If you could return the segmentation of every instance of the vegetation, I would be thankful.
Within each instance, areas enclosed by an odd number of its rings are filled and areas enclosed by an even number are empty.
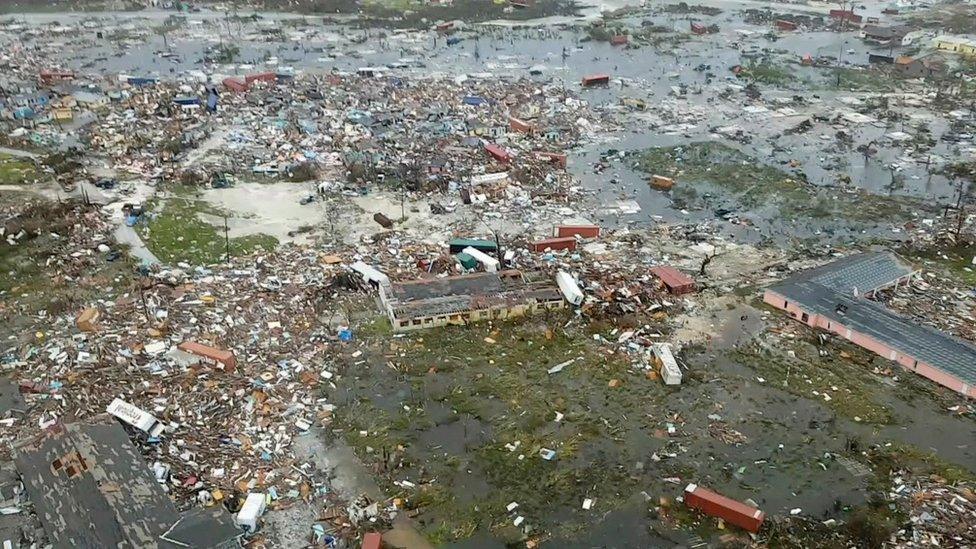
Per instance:
[[[513,527],[506,507],[512,500],[519,503],[518,512],[537,529],[566,537],[587,527],[590,519],[578,509],[583,498],[593,497],[612,509],[619,501],[613,494],[636,488],[637,480],[618,465],[645,458],[633,454],[625,441],[645,431],[648,418],[635,412],[663,402],[667,389],[659,382],[634,373],[628,362],[609,355],[590,344],[591,338],[561,332],[568,316],[561,312],[519,321],[432,330],[392,341],[371,323],[357,334],[380,349],[389,361],[366,370],[356,366],[362,382],[353,391],[352,402],[338,406],[336,424],[366,464],[382,469],[391,461],[405,465],[380,480],[389,495],[406,498],[407,508],[421,510],[418,521],[431,541],[438,545],[471,536],[478,529],[515,542],[523,534]],[[394,485],[392,480],[407,478],[419,486],[409,489]],[[539,455],[544,448],[557,452],[552,462]],[[568,361],[560,373],[548,374],[549,367]]]
[[[790,173],[766,164],[720,142],[694,142],[684,146],[651,148],[641,153],[638,160],[638,168],[650,175],[661,175],[676,178],[675,191],[677,197],[688,203],[716,190],[733,199],[742,209],[776,208],[782,216],[816,218],[845,218],[856,222],[905,221],[912,218],[912,214],[920,205],[918,201],[907,197],[874,195],[860,190],[844,193],[807,184],[803,172]],[[695,191],[679,190],[685,186],[697,187]]]
[[[249,235],[231,238],[225,243],[223,230],[201,218],[201,214],[218,215],[222,213],[209,204],[195,197],[189,189],[181,188],[174,197],[155,201],[147,206],[148,220],[141,232],[145,244],[161,261],[172,263],[183,261],[193,264],[210,264],[219,262],[223,259],[228,248],[232,256],[246,255],[260,249],[271,250],[277,245],[277,238],[262,234]]]
[[[6,154],[0,153],[0,185],[16,185],[35,182],[38,177],[38,172],[33,161],[29,159],[21,158]]]

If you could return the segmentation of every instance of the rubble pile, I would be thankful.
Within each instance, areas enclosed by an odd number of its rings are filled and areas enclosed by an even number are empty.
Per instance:
[[[970,482],[950,484],[944,479],[936,475],[922,478],[907,478],[899,475],[894,478],[890,495],[894,500],[908,508],[910,527],[898,530],[895,541],[899,546],[916,547],[968,547],[976,543],[976,485]]]

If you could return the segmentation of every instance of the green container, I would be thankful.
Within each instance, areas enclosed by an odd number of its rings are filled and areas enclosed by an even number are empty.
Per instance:
[[[464,252],[456,254],[456,258],[463,268],[469,270],[474,269],[478,266],[478,261],[470,255]]]

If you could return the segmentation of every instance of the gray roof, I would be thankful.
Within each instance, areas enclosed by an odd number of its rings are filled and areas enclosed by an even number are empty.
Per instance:
[[[562,295],[552,282],[527,282],[520,272],[512,270],[495,273],[481,273],[392,284],[387,297],[396,319],[401,320],[458,313],[495,307],[507,307],[531,302],[562,301]]]
[[[35,510],[49,537],[56,547],[114,547],[119,546],[158,547],[158,539],[178,518],[176,508],[162,491],[146,464],[115,419],[108,416],[99,416],[95,422],[57,425],[15,448],[15,461]]]
[[[15,446],[14,459],[34,509],[54,547],[114,547],[169,548],[184,547],[162,540],[160,536],[176,524],[180,516],[174,504],[163,491],[140,454],[118,422],[104,413],[86,423],[58,424]],[[210,543],[191,547],[211,547]]]
[[[968,384],[976,385],[976,346],[928,326],[921,325],[869,299],[854,296],[846,288],[852,283],[861,283],[862,287],[874,289],[912,272],[910,265],[900,269],[890,260],[901,261],[896,255],[888,253],[888,258],[873,254],[862,254],[843,259],[814,270],[806,272],[771,287],[770,290],[799,305],[808,312],[822,316],[870,337],[898,351],[946,372]]]
[[[244,532],[237,527],[231,514],[221,505],[214,505],[210,507],[194,507],[184,512],[180,518],[162,537],[183,547],[202,548],[214,547],[218,544],[241,537]]]
[[[899,279],[907,276],[916,271],[912,265],[892,251],[862,253],[844,257],[821,267],[803,272],[791,278],[790,280],[808,280],[838,291],[853,294],[854,287],[862,295],[894,283]]]
[[[8,417],[13,413],[24,413],[26,410],[26,404],[21,394],[17,383],[7,377],[2,377],[0,380],[0,417]]]

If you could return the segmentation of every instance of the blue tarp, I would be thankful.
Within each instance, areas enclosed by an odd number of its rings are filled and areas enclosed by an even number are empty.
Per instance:
[[[487,102],[487,100],[481,97],[477,96],[465,96],[463,99],[463,103],[467,105],[479,106]]]

